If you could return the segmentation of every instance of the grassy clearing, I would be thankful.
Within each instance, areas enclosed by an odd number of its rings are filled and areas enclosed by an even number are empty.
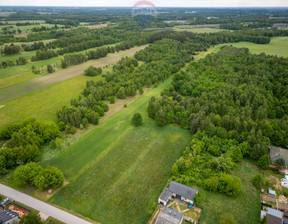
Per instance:
[[[82,75],[60,83],[34,92],[25,96],[16,99],[5,103],[5,104],[0,110],[0,128],[11,123],[19,122],[24,119],[28,117],[34,117],[40,120],[52,121],[56,121],[56,111],[60,109],[61,107],[70,103],[71,98],[78,97],[85,85],[86,81],[92,79],[98,80],[102,77],[97,77],[93,78]]]
[[[39,77],[29,81],[17,84],[0,89],[0,104],[19,97],[24,96],[37,90],[43,89],[47,87],[67,80],[83,74],[85,69],[92,65],[98,67],[103,67],[107,65],[115,63],[123,57],[128,56],[132,56],[138,51],[145,48],[147,45],[135,47],[128,50],[122,51],[115,53],[108,54],[106,57],[95,60],[90,60],[84,63],[61,70],[48,75]]]
[[[169,79],[134,102],[107,120],[101,125],[97,126],[93,131],[55,158],[45,163],[55,165],[61,169],[70,183],[62,190],[53,196],[50,201],[72,210],[90,218],[105,223],[143,223],[148,220],[152,203],[156,200],[170,175],[170,169],[173,163],[181,154],[185,146],[190,143],[191,133],[173,126],[159,127],[151,120],[147,117],[146,110],[149,100],[152,95],[159,95],[161,91],[170,84],[171,79]],[[136,112],[140,112],[144,117],[144,125],[140,127],[136,128],[132,126],[130,121],[132,116]]]
[[[249,48],[249,51],[254,54],[259,54],[263,52],[266,54],[272,55],[276,55],[280,57],[282,56],[284,57],[288,57],[288,37],[274,37],[276,38],[272,38],[270,43],[268,44],[257,44],[249,42],[244,42],[224,44],[217,45],[213,48],[209,49],[208,53],[215,53],[219,51],[222,46],[227,45],[231,45],[235,47],[241,48],[242,47]]]
[[[60,56],[49,59],[37,61],[34,62],[28,61],[29,63],[25,65],[9,67],[4,69],[1,69],[0,80],[0,88],[4,88],[6,87],[24,82],[40,76],[49,74],[45,69],[48,64],[52,65],[56,65],[60,66],[61,61],[63,57],[64,56]],[[16,63],[16,60],[21,56],[25,57],[28,60],[30,60],[32,56],[36,54],[36,51],[33,51],[29,52],[22,52],[18,54],[3,56],[0,57],[0,62],[10,60]],[[37,74],[33,74],[32,72],[32,68],[33,64],[36,68],[44,68],[45,73]],[[97,48],[93,48],[78,52],[70,53],[73,54],[77,54],[81,53],[85,54],[87,51],[91,50],[95,50],[100,47],[95,47]],[[64,69],[58,67],[57,66],[56,71],[60,71]],[[106,47],[110,46],[114,46],[118,43],[114,44],[104,46]],[[50,39],[49,42],[51,41]]]
[[[195,28],[193,27],[192,29],[192,27],[188,29],[185,29],[177,27],[178,28],[173,29],[176,31],[185,31],[199,33],[213,33],[217,32],[224,31],[223,29],[215,28],[197,28],[199,27]]]
[[[240,178],[242,182],[242,188],[241,195],[235,198],[230,197],[219,193],[209,192],[202,188],[198,187],[200,196],[200,203],[196,206],[200,205],[203,209],[203,213],[199,223],[203,224],[214,223],[218,223],[221,217],[229,212],[235,219],[237,224],[254,224],[259,221],[260,213],[260,192],[256,190],[252,183],[252,179],[255,175],[260,174],[260,170],[253,164],[250,161],[244,160],[233,170],[232,175],[236,176]]]

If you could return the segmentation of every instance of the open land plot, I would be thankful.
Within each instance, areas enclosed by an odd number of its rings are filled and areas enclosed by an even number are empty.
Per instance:
[[[100,76],[94,77],[89,77],[82,75],[66,81],[48,87],[41,90],[36,91],[27,95],[10,101],[5,103],[0,109],[0,127],[13,123],[19,122],[28,117],[34,117],[40,120],[51,121],[56,121],[56,114],[57,110],[61,109],[65,105],[69,105],[71,99],[79,96],[81,92],[84,88],[87,80],[99,80],[102,78]]]
[[[33,62],[28,62],[28,64],[19,66],[8,67],[0,70],[0,89],[6,87],[24,82],[40,76],[43,75],[50,74],[46,71],[46,67],[48,64],[52,65],[56,65],[60,66],[61,61],[63,58],[63,56],[59,56],[45,60],[41,60]],[[2,61],[6,61],[8,57],[10,60],[14,59],[14,63],[18,57],[23,56],[29,60],[32,56],[36,54],[36,51],[32,51],[30,52],[22,52],[18,54],[9,56],[5,56],[2,58],[7,58]],[[32,73],[32,66],[35,66],[36,69],[43,68],[44,68],[44,74],[41,71],[41,74],[36,74]],[[72,54],[80,54],[80,53],[84,54],[88,51],[93,50],[95,50],[102,47],[94,47],[96,48],[92,48],[85,50],[77,52],[69,53]],[[103,47],[114,46],[119,43],[114,44],[101,46]],[[63,70],[62,68],[56,67],[56,71]],[[1,56],[0,58],[0,62],[2,60]]]
[[[170,84],[171,79],[169,79],[128,106],[97,127],[91,132],[71,147],[51,160],[44,163],[55,165],[61,169],[70,183],[50,199],[51,202],[67,208],[102,223],[145,223],[149,217],[149,211],[165,185],[170,175],[170,170],[172,165],[181,154],[183,150],[189,143],[191,139],[191,134],[187,131],[174,126],[160,127],[153,121],[147,117],[146,109],[151,96],[160,95],[160,92]],[[140,112],[144,117],[144,124],[138,128],[131,126],[131,118],[135,112]]]
[[[224,44],[216,45],[215,47],[208,51],[208,53],[215,53],[219,51],[222,46],[227,45],[231,45],[239,48],[244,47],[249,49],[250,53],[257,54],[263,53],[271,55],[276,55],[279,57],[288,57],[288,37],[273,37],[275,38],[271,38],[271,42],[268,44],[257,44],[249,42],[244,42]]]
[[[220,193],[210,192],[202,188],[198,188],[200,196],[198,205],[203,208],[203,213],[200,219],[200,224],[218,223],[222,216],[225,216],[228,210],[235,220],[237,224],[253,224],[258,223],[259,220],[261,207],[260,202],[260,191],[255,188],[252,183],[252,180],[254,176],[261,173],[260,169],[249,161],[248,160],[244,160],[232,171],[232,175],[240,178],[242,183],[242,187],[240,195],[234,198]]]
[[[108,54],[106,57],[95,60],[90,60],[84,63],[74,66],[72,66],[66,69],[58,71],[48,75],[39,77],[31,80],[4,88],[0,89],[0,105],[8,101],[25,95],[33,92],[37,90],[45,88],[52,85],[72,78],[80,75],[84,73],[84,70],[88,68],[89,66],[102,67],[107,65],[112,64],[119,60],[123,57],[128,56],[132,56],[138,51],[145,48],[147,45],[135,47],[128,50],[117,52],[118,53]]]
[[[205,28],[207,27],[203,28],[199,27],[200,28],[196,27],[186,27],[186,28],[184,27],[180,28],[182,27],[178,27],[173,30],[180,31],[185,31],[199,33],[213,33],[217,32],[224,31],[224,29],[214,28]]]

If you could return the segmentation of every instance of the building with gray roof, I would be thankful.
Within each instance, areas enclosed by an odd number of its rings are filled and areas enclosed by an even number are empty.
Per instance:
[[[269,155],[270,153],[270,159],[272,164],[273,164],[279,159],[283,159],[285,161],[285,165],[288,166],[288,151],[287,149],[271,146],[269,146],[270,151]]]
[[[190,203],[194,203],[194,198],[198,191],[185,185],[179,183],[174,181],[172,181],[168,183],[168,184],[164,189],[158,199],[158,203],[162,203],[165,207],[167,203],[172,197],[175,197],[183,201]]]
[[[163,211],[159,214],[156,220],[155,224],[181,224],[183,220],[184,216],[184,215],[180,213],[175,209],[173,209],[173,210],[167,207],[165,207]]]
[[[19,220],[19,215],[17,213],[10,210],[5,210],[7,211],[0,211],[0,224],[13,224],[18,222]]]
[[[271,208],[268,207],[266,211],[261,210],[261,219],[265,217],[263,216],[267,216],[267,220],[268,224],[282,224],[283,220],[282,216],[282,212],[278,210]]]

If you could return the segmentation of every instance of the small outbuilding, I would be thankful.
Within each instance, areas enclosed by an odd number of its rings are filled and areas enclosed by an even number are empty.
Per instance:
[[[13,224],[18,222],[19,220],[19,215],[17,213],[10,210],[5,210],[7,211],[0,211],[0,224]]]
[[[276,197],[276,191],[272,190],[273,189],[268,189],[268,194],[272,195],[272,196]]]
[[[167,207],[165,207],[163,211],[159,214],[155,222],[155,224],[181,224],[183,220],[184,216],[184,215],[180,213],[175,209],[173,209],[173,210]]]

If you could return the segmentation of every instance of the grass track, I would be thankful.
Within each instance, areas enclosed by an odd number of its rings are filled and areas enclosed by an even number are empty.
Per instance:
[[[57,157],[46,163],[55,165],[61,169],[70,182],[65,188],[52,197],[50,201],[72,210],[97,221],[104,223],[145,223],[149,217],[149,210],[161,191],[170,175],[170,168],[175,161],[181,154],[183,150],[189,143],[191,139],[191,134],[187,131],[174,126],[159,127],[151,120],[147,117],[146,110],[149,100],[152,95],[160,95],[160,92],[170,84],[171,78],[137,100],[126,108],[116,114],[101,125],[97,127],[85,137],[62,153]],[[145,117],[143,126],[136,128],[131,125],[130,120],[132,115],[136,112],[141,112]]]

